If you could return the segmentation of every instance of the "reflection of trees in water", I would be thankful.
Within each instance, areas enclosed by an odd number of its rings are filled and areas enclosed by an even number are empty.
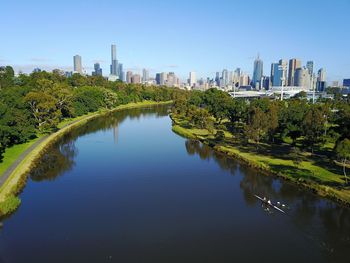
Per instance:
[[[100,130],[108,130],[112,128],[117,129],[119,124],[128,118],[133,119],[138,119],[150,115],[160,117],[167,116],[168,106],[153,106],[149,108],[138,108],[125,110],[116,112],[91,120],[85,125],[74,129],[66,134],[56,143],[47,150],[30,174],[31,179],[34,181],[53,180],[57,177],[72,169],[75,164],[74,160],[78,153],[78,151],[75,146],[75,141],[78,137],[99,131]]]
[[[71,141],[66,143],[62,144],[58,147],[52,147],[44,154],[39,162],[33,170],[31,171],[30,176],[33,181],[54,180],[57,176],[61,175],[65,172],[71,170],[74,166],[74,159],[77,155],[77,150],[75,147],[75,141]]]
[[[242,179],[240,183],[244,199],[247,205],[255,205],[259,203],[253,194],[257,194],[271,198],[273,200],[278,200],[283,201],[288,204],[291,210],[288,213],[292,224],[297,226],[300,231],[310,240],[316,243],[329,259],[332,262],[344,262],[348,257],[348,251],[350,247],[350,212],[349,208],[339,206],[332,202],[320,199],[319,197],[308,192],[288,182],[269,176],[263,176],[257,171],[245,165],[240,165],[233,159],[228,158],[217,153],[210,147],[197,141],[187,140],[185,144],[188,154],[193,155],[198,154],[203,159],[214,159],[219,165],[224,170],[230,171],[233,175],[238,172],[242,175]]]

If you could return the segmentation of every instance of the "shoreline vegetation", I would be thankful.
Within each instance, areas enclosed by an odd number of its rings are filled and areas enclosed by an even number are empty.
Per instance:
[[[203,92],[193,91],[175,100],[171,116],[173,123],[172,131],[189,139],[196,140],[208,145],[218,152],[239,160],[251,167],[255,168],[265,174],[280,177],[296,184],[301,188],[308,189],[318,195],[348,206],[350,205],[350,186],[347,171],[350,167],[350,104],[346,99],[326,100],[321,100],[314,103],[308,102],[302,93],[293,98],[285,101],[265,99],[233,99],[226,93],[213,88]]]
[[[315,181],[310,180],[299,177],[295,177],[294,171],[278,171],[270,166],[273,165],[283,163],[292,166],[294,161],[290,160],[286,160],[275,158],[271,156],[258,154],[259,153],[245,152],[241,151],[239,148],[226,144],[215,142],[214,136],[210,136],[210,132],[203,129],[194,129],[183,127],[180,120],[172,114],[170,117],[173,122],[172,131],[185,138],[199,141],[209,146],[214,150],[229,157],[240,161],[249,166],[262,172],[268,176],[270,175],[279,177],[291,182],[305,189],[310,190],[315,194],[332,200],[347,206],[350,206],[350,190],[343,191],[333,187],[320,184]],[[304,161],[304,164],[300,163],[301,167],[295,169],[303,169],[303,166],[310,166],[310,162]],[[227,133],[224,138],[229,139],[233,138]],[[315,166],[314,169],[326,170],[320,167]]]
[[[21,74],[15,75],[12,66],[0,67],[0,216],[13,212],[21,204],[18,196],[26,182],[26,176],[21,176],[29,171],[36,157],[40,155],[47,146],[62,134],[76,126],[80,125],[97,116],[117,109],[124,109],[161,102],[172,101],[180,94],[186,92],[179,89],[161,86],[126,83],[119,81],[112,82],[101,76],[90,76],[78,74],[67,76],[61,70],[53,70],[52,72],[40,71],[29,74]]]
[[[56,132],[48,135],[42,135],[22,145],[15,145],[14,147],[21,149],[15,151],[16,155],[12,157],[11,162],[7,161],[5,152],[4,162],[10,163],[7,167],[8,170],[17,158],[23,157],[19,164],[12,171],[5,182],[0,188],[0,210],[1,216],[7,216],[16,210],[19,206],[21,202],[17,196],[24,188],[27,178],[27,174],[35,167],[35,163],[39,160],[48,148],[67,133],[74,129],[82,126],[94,119],[114,112],[129,109],[160,105],[170,105],[173,101],[164,101],[160,102],[152,101],[142,101],[144,102],[130,103],[118,106],[113,109],[104,109],[97,112],[90,113],[76,118],[66,119],[57,125],[58,129]],[[24,156],[21,155],[28,149],[37,142],[40,142]],[[0,177],[4,176],[6,170],[2,169],[3,171],[0,175]],[[11,147],[7,150],[11,151]]]

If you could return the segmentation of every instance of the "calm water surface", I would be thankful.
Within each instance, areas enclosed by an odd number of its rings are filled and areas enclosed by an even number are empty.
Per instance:
[[[167,115],[167,107],[156,108],[128,110],[97,119],[71,133],[50,149],[36,170],[31,173],[29,181],[21,196],[22,205],[14,215],[4,220],[4,226],[0,233],[0,262],[120,262],[151,263],[182,262],[350,262],[350,211],[315,196],[280,180],[265,176],[234,161],[217,154],[204,145],[182,138],[171,131],[171,121]],[[252,195],[257,194],[286,203],[289,207],[286,215],[267,212]]]

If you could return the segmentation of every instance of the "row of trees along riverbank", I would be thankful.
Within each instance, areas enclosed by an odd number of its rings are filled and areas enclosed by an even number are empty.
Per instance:
[[[308,182],[313,184],[322,185],[337,192],[341,191],[341,199],[350,202],[350,195],[349,182],[346,171],[349,165],[350,151],[350,105],[348,99],[339,98],[335,100],[323,100],[313,104],[308,101],[302,96],[283,101],[266,99],[254,99],[249,101],[244,99],[233,99],[226,93],[213,88],[205,92],[194,91],[189,93],[185,93],[175,100],[172,117],[174,121],[174,131],[189,137],[205,140],[219,150],[232,153],[232,155],[239,156],[271,171],[276,174],[287,175],[291,180],[301,182]]]
[[[50,133],[56,130],[59,123],[67,119],[84,115],[91,112],[95,112],[101,109],[112,109],[120,105],[135,102],[139,102],[147,100],[158,101],[168,101],[173,99],[181,90],[169,88],[161,87],[126,84],[121,82],[110,82],[99,76],[83,76],[79,74],[75,74],[71,77],[66,77],[57,70],[50,73],[44,71],[33,73],[29,75],[21,74],[15,76],[12,67],[8,66],[0,68],[0,163],[4,151],[11,146],[25,143],[35,138],[41,134]]]

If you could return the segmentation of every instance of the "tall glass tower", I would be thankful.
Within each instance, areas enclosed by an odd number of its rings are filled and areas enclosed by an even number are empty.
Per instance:
[[[263,62],[258,55],[255,61],[254,62],[254,68],[252,82],[254,88],[256,85],[256,83],[260,83],[261,80],[263,75]]]
[[[111,59],[110,74],[113,75],[118,76],[118,66],[117,55],[116,46],[117,45],[113,44],[111,46]]]

